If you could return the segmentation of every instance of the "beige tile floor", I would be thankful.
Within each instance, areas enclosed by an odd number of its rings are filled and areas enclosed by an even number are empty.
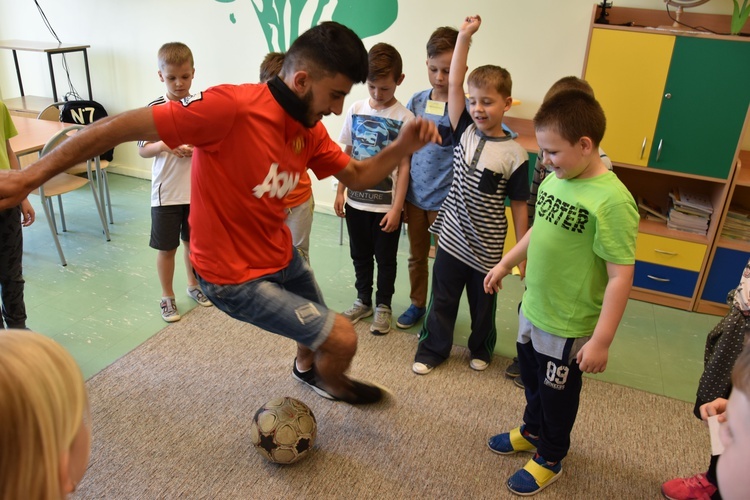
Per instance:
[[[148,246],[150,228],[149,181],[110,174],[115,223],[109,227],[113,238],[107,243],[97,228],[96,214],[91,209],[90,194],[83,190],[64,196],[69,231],[60,237],[69,265],[60,266],[38,198],[31,196],[38,213],[38,222],[24,231],[26,298],[30,328],[54,337],[72,352],[88,378],[131,350],[166,326],[159,314],[160,290],[155,270],[156,252]],[[707,332],[718,322],[719,317],[687,312],[631,300],[613,345],[607,371],[596,378],[691,402],[702,367],[703,346]],[[339,245],[339,221],[334,216],[319,213],[315,216],[310,260],[330,308],[345,310],[355,298],[354,277],[345,236],[343,246]],[[518,278],[508,278],[498,300],[497,323],[499,335],[495,362],[507,364],[515,349],[516,310],[523,288]],[[408,242],[403,236],[399,252],[399,269],[393,307],[396,316],[410,304],[407,270]],[[196,305],[184,294],[185,276],[178,266],[175,282],[178,307],[183,314]],[[456,343],[465,345],[470,323],[464,297],[456,328]],[[392,335],[417,335],[417,326],[407,331],[393,330]]]

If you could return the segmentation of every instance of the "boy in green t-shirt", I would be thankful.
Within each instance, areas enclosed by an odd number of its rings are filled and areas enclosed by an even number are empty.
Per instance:
[[[543,162],[555,174],[547,176],[540,186],[534,225],[486,276],[484,283],[486,293],[496,293],[501,287],[501,280],[519,263],[526,260],[526,290],[519,315],[518,354],[527,403],[523,416],[524,424],[513,430],[490,438],[488,445],[495,453],[506,454],[537,450],[532,459],[508,479],[507,486],[513,493],[532,496],[557,479],[562,469],[561,462],[569,450],[571,433],[577,414],[583,373],[601,373],[606,368],[609,348],[626,306],[634,275],[635,245],[639,219],[636,204],[628,190],[604,164],[599,155],[599,144],[604,134],[606,120],[601,106],[591,95],[579,90],[566,90],[544,102],[533,120]]]

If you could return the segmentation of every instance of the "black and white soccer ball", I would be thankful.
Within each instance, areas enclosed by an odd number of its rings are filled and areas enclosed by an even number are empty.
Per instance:
[[[298,461],[308,455],[313,446],[317,430],[317,425],[315,417],[311,409],[304,403],[294,398],[288,397],[279,397],[271,400],[258,409],[252,420],[250,433],[252,442],[258,452],[269,461],[280,464],[290,464]]]

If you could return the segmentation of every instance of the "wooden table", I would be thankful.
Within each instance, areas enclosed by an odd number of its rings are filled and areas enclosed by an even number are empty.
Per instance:
[[[10,138],[10,143],[13,150],[20,161],[22,156],[40,152],[48,140],[57,132],[70,125],[66,123],[16,116],[11,118],[19,134],[14,137]],[[32,160],[36,160],[36,155],[34,155]]]

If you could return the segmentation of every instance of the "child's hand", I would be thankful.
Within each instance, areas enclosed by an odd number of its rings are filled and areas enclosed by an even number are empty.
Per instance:
[[[481,24],[481,17],[478,15],[466,17],[460,28],[459,32],[468,34],[470,36],[477,32]]]
[[[490,294],[497,293],[502,287],[501,281],[506,275],[510,274],[511,270],[504,266],[501,261],[489,271],[484,280],[484,292]]]
[[[579,350],[576,360],[581,370],[586,373],[601,373],[605,371],[608,359],[608,347],[601,344],[592,338]]]
[[[170,151],[177,157],[182,158],[192,157],[193,151],[193,146],[185,144],[178,147]]]
[[[345,218],[344,203],[344,197],[342,193],[337,193],[334,203],[334,209],[335,213],[338,217]]]
[[[400,211],[396,211],[392,209],[387,213],[385,215],[381,221],[380,226],[382,230],[387,233],[390,233],[398,229],[400,220]]]
[[[35,211],[30,203],[28,199],[24,199],[21,204],[22,220],[22,226],[27,227],[31,225],[35,220]]]
[[[713,401],[708,403],[703,404],[699,409],[701,417],[704,422],[707,421],[708,417],[711,416],[718,415],[718,420],[721,424],[726,421],[726,413],[727,399],[722,398],[718,398]]]

